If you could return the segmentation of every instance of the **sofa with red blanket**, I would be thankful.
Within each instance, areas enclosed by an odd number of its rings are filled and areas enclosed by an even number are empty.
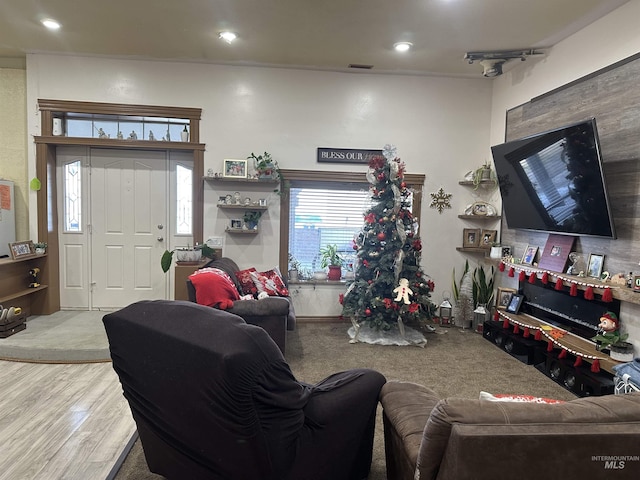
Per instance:
[[[187,293],[190,301],[215,308],[226,310],[243,318],[247,323],[259,326],[266,330],[284,354],[286,346],[286,330],[295,330],[296,318],[292,303],[289,297],[287,287],[276,268],[262,273],[253,268],[240,269],[233,259],[225,257],[211,261],[187,278]]]

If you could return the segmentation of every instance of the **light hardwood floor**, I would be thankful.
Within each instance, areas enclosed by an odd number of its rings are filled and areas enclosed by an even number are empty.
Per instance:
[[[95,480],[107,479],[135,432],[135,425],[117,377],[110,363],[78,364],[37,364],[0,361],[0,480]]]

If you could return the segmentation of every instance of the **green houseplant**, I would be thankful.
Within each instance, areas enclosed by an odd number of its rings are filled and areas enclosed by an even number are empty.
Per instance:
[[[245,223],[248,229],[252,230],[257,229],[258,224],[263,212],[261,211],[246,211],[243,216],[243,220]]]
[[[493,181],[494,184],[496,184],[496,178],[489,161],[485,161],[483,165],[478,168],[473,172],[472,180],[475,190],[481,185],[483,181]]]
[[[184,248],[180,248],[170,251],[166,249],[161,258],[161,267],[164,273],[165,273],[170,269],[173,259],[174,252],[196,252],[200,251],[200,255],[195,255],[194,259],[195,258],[200,258],[203,256],[212,259],[215,257],[215,251],[206,244],[197,245],[192,248],[188,247]],[[178,257],[178,261],[180,261],[180,257]]]
[[[320,249],[320,256],[321,266],[324,268],[329,268],[328,277],[329,280],[340,280],[342,274],[341,269],[343,262],[342,257],[338,251],[337,245],[333,244],[329,244]]]
[[[247,158],[253,160],[255,169],[258,174],[258,179],[275,179],[279,178],[279,168],[277,163],[268,152],[265,151],[263,154],[257,155],[252,152]]]
[[[484,267],[479,266],[474,269],[472,276],[473,284],[472,296],[473,294],[474,309],[480,305],[484,305],[488,310],[494,296],[494,268],[492,265],[488,273],[486,273]]]

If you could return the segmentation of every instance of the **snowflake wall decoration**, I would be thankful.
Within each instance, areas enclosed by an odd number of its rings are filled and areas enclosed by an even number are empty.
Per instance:
[[[445,208],[451,209],[450,201],[452,194],[445,193],[441,186],[437,193],[430,193],[432,200],[430,207],[432,208],[436,208],[441,215]]]

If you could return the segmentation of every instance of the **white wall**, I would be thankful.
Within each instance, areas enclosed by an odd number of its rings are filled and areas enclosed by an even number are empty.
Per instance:
[[[506,113],[507,110],[527,102],[538,95],[545,93],[630,56],[640,52],[640,30],[637,25],[640,14],[640,0],[631,0],[605,17],[597,21],[555,46],[542,60],[522,63],[522,67],[514,69],[495,79],[493,86],[490,141],[492,145],[504,142]],[[621,310],[622,329],[630,333],[631,341],[635,344],[636,355],[640,355],[640,307],[632,304],[623,304]],[[638,270],[637,265],[630,265],[629,270]]]
[[[269,151],[283,168],[322,170],[364,171],[366,167],[361,165],[318,164],[315,159],[316,147],[334,147],[376,149],[387,143],[395,144],[408,172],[426,174],[421,230],[424,249],[422,266],[437,284],[433,300],[440,304],[442,289],[450,290],[451,267],[461,268],[463,260],[454,248],[462,243],[461,224],[457,216],[470,201],[470,194],[457,183],[466,173],[490,157],[488,148],[491,82],[486,79],[458,79],[435,77],[399,76],[251,67],[243,67],[33,54],[27,57],[27,106],[29,135],[38,135],[40,131],[37,103],[38,98],[193,107],[202,108],[201,141],[206,144],[205,169],[220,170],[223,158],[244,158],[252,152]],[[225,235],[225,254],[235,258],[241,266],[272,267],[277,261],[278,227],[261,225],[262,231],[251,241]],[[224,222],[216,222],[215,192],[206,190],[204,236],[223,235]],[[440,214],[429,206],[431,193],[441,188],[452,194],[452,209]],[[29,177],[34,175],[35,146],[29,142]],[[35,195],[31,197],[30,219],[32,233],[36,227]],[[278,221],[278,212],[270,209],[269,220]]]

